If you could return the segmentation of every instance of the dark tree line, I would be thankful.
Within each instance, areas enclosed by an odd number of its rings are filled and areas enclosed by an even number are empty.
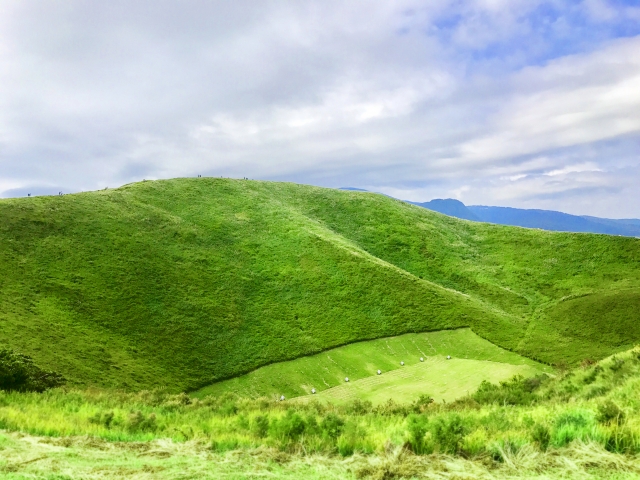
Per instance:
[[[24,392],[42,392],[48,389],[63,385],[66,381],[64,377],[56,372],[44,370],[35,365],[31,357],[17,353],[7,349],[0,349],[0,390]]]

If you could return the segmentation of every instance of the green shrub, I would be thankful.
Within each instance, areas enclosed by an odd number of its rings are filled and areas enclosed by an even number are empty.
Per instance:
[[[506,438],[493,443],[489,446],[488,451],[492,458],[496,461],[501,463],[505,461],[507,456],[516,454],[521,448],[524,442],[519,439],[510,438]]]
[[[93,416],[89,417],[89,422],[92,423],[102,425],[109,429],[114,419],[114,412],[108,412],[104,413],[100,412],[96,412]]]
[[[480,404],[521,405],[530,405],[538,400],[534,392],[547,380],[547,376],[543,375],[527,378],[518,375],[507,381],[501,382],[498,386],[487,381],[483,381],[476,392],[471,397]]]
[[[640,450],[640,437],[629,428],[618,425],[616,425],[609,434],[604,447],[609,451],[614,453],[629,454],[637,454]]]
[[[305,426],[305,435],[315,435],[319,434],[320,428],[315,416],[314,414],[309,414],[304,418]]]
[[[229,402],[224,403],[218,410],[219,413],[224,416],[231,416],[235,415],[238,411],[238,408],[235,402],[231,401],[227,401]]]
[[[320,424],[320,428],[324,435],[332,439],[338,438],[342,434],[345,424],[344,420],[337,415],[333,413],[329,413],[322,421]]]
[[[550,443],[551,439],[551,434],[548,427],[544,425],[540,424],[536,424],[533,429],[531,436],[533,442],[538,445],[539,449],[542,451],[546,451]]]
[[[602,396],[609,392],[610,388],[606,386],[602,385],[601,386],[597,386],[592,388],[586,392],[585,397],[587,400],[592,399],[596,397]]]
[[[467,429],[459,415],[455,414],[450,416],[449,418],[439,418],[433,425],[432,431],[434,440],[438,447],[440,452],[445,453],[454,454],[459,453],[461,446],[468,429]]]
[[[425,453],[425,436],[427,432],[427,425],[428,421],[426,416],[412,414],[407,417],[407,429],[409,438],[408,441],[408,445],[413,452],[417,454],[421,454]]]
[[[236,422],[238,429],[243,430],[248,430],[250,429],[250,425],[249,421],[245,415],[240,413],[237,417]]]
[[[337,446],[339,454],[345,457],[353,455],[355,451],[355,446],[351,440],[345,437],[340,437],[337,442]]]
[[[363,401],[359,399],[355,399],[346,405],[345,410],[347,413],[355,415],[363,415],[372,412],[372,402],[367,400]]]
[[[555,421],[554,429],[550,443],[557,447],[562,447],[567,445],[574,440],[589,438],[592,431],[593,423],[592,412],[578,410],[565,412],[558,416]]]
[[[625,360],[617,357],[613,357],[611,365],[609,367],[613,372],[617,372],[621,370],[625,363]]]
[[[563,413],[557,417],[555,423],[556,427],[560,427],[565,425],[569,425],[577,427],[584,427],[590,424],[590,419],[587,412],[579,411],[569,411]]]
[[[590,384],[594,382],[599,374],[603,371],[603,368],[599,365],[595,366],[592,371],[583,378],[583,382],[586,384]]]
[[[305,431],[306,425],[304,419],[293,409],[289,409],[283,417],[279,419],[275,419],[271,422],[270,429],[270,433],[275,437],[281,440],[285,440],[296,441]]]
[[[598,406],[598,413],[596,418],[599,423],[608,424],[614,423],[619,424],[623,423],[625,416],[624,412],[611,400],[608,400],[604,403]]]
[[[422,394],[416,401],[412,403],[411,408],[414,413],[421,413],[425,412],[430,405],[434,403],[434,399],[430,395]]]
[[[366,436],[366,432],[356,421],[352,421],[345,424],[342,435],[338,438],[337,445],[339,454],[343,456],[349,456],[353,454],[361,441]]]
[[[234,450],[238,448],[239,442],[235,439],[225,439],[223,440],[213,440],[210,446],[211,450],[219,453],[223,453],[229,451]]]
[[[263,415],[257,415],[253,420],[251,432],[259,438],[263,438],[267,436],[269,428],[269,420],[267,416]]]
[[[386,416],[401,415],[408,415],[408,410],[407,406],[398,404],[391,398],[385,403],[381,404],[377,406],[373,409],[373,413],[380,415]]]
[[[156,421],[156,417],[155,413],[151,413],[147,418],[140,410],[136,410],[138,411],[131,412],[128,418],[127,423],[127,429],[131,432],[155,432],[157,428]]]
[[[26,392],[40,392],[63,385],[66,381],[63,376],[55,372],[42,370],[34,364],[32,358],[6,349],[0,349],[0,390]]]
[[[485,428],[493,432],[504,431],[508,430],[513,426],[510,417],[506,415],[499,409],[491,409],[487,414],[482,416],[479,421]]]

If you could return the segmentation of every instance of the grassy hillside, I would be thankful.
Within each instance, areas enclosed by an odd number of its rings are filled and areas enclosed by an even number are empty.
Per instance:
[[[392,396],[396,402],[412,401],[426,390],[437,400],[453,400],[476,388],[483,380],[500,381],[518,374],[528,376],[552,371],[553,369],[511,352],[502,349],[479,337],[468,329],[459,329],[424,333],[416,333],[355,343],[335,348],[318,354],[265,366],[245,375],[213,384],[195,392],[193,396],[200,398],[210,395],[222,395],[230,393],[251,398],[266,397],[270,398],[306,396],[305,400],[324,399],[335,401],[356,398],[385,401]],[[312,389],[316,389],[317,395],[310,394]],[[452,360],[445,360],[447,355],[452,356]],[[351,380],[345,384],[345,376]]]
[[[201,178],[137,183],[112,190],[63,196],[1,200],[0,208],[0,344],[32,356],[39,365],[58,371],[76,384],[139,388],[165,384],[173,390],[193,389],[278,361],[288,360],[352,342],[406,333],[470,326],[474,332],[500,346],[552,363],[580,361],[587,356],[597,358],[628,347],[640,339],[640,240],[599,235],[552,233],[461,221],[379,195],[280,183]]]

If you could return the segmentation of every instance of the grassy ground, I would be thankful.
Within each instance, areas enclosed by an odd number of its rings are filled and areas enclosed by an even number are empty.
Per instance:
[[[574,364],[587,357],[598,358],[628,348],[640,339],[640,239],[550,232],[467,222],[451,218],[380,195],[282,183],[202,178],[136,183],[112,190],[61,196],[0,200],[0,345],[32,356],[41,367],[63,373],[73,385],[139,389],[165,385],[173,391],[188,391],[280,361],[289,360],[360,340],[467,326],[492,343],[545,362]]]
[[[390,397],[373,393],[384,384],[385,388],[394,388],[399,402],[410,401],[425,389],[438,399],[452,400],[476,388],[483,379],[495,381],[506,379],[518,373],[529,375],[545,372],[552,372],[551,368],[500,348],[477,336],[469,329],[459,329],[405,335],[361,342],[329,350],[323,353],[263,367],[251,373],[211,385],[193,393],[197,397],[230,393],[254,398],[263,396],[277,398],[284,394],[287,398],[310,394],[313,387],[318,393],[330,388],[326,395],[319,394],[317,398],[330,398],[335,401],[347,394],[350,399],[357,391],[359,396],[374,401],[385,401]],[[446,364],[442,363],[447,355],[455,357]],[[345,385],[345,376],[350,379],[349,385]],[[378,377],[377,370],[384,373]],[[424,363],[419,362],[421,357],[425,359]]]
[[[498,386],[484,386],[467,398],[451,403],[430,403],[422,399],[407,405],[388,403],[375,407],[361,400],[340,405],[244,399],[227,395],[199,400],[164,392],[50,391],[40,394],[0,393],[0,478],[139,478],[445,478],[485,479],[506,478],[640,478],[640,348],[535,383],[517,379]]]
[[[540,369],[527,365],[516,365],[486,361],[459,359],[448,360],[443,356],[427,357],[425,362],[394,370],[379,376],[375,375],[328,389],[313,396],[309,395],[299,398],[307,401],[313,399],[335,403],[341,403],[355,400],[370,401],[374,405],[379,405],[391,398],[400,403],[406,403],[416,398],[423,392],[429,392],[436,401],[452,401],[469,394],[477,389],[484,380],[497,383],[518,375],[529,377],[541,373]]]
[[[399,448],[376,457],[357,454],[349,458],[321,455],[300,456],[269,449],[216,453],[196,442],[179,444],[169,441],[157,441],[144,444],[112,444],[81,437],[62,439],[0,433],[0,478],[9,480],[26,479],[133,479],[137,480],[166,479],[223,479],[246,480],[260,478],[295,479],[316,479],[411,478],[487,480],[504,479],[542,479],[557,478],[582,480],[587,479],[630,480],[640,478],[640,469],[637,462],[608,452],[597,444],[576,444],[561,451],[542,453],[532,450],[508,457],[508,462],[494,465],[437,454],[419,458]]]

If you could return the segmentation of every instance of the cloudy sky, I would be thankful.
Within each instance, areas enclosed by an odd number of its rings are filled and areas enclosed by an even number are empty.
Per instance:
[[[0,197],[99,189],[143,179],[204,175],[291,181],[331,187],[356,186],[415,201],[452,197],[467,203],[549,209],[615,218],[640,217],[640,1],[611,0],[478,0],[318,1],[0,0]]]

